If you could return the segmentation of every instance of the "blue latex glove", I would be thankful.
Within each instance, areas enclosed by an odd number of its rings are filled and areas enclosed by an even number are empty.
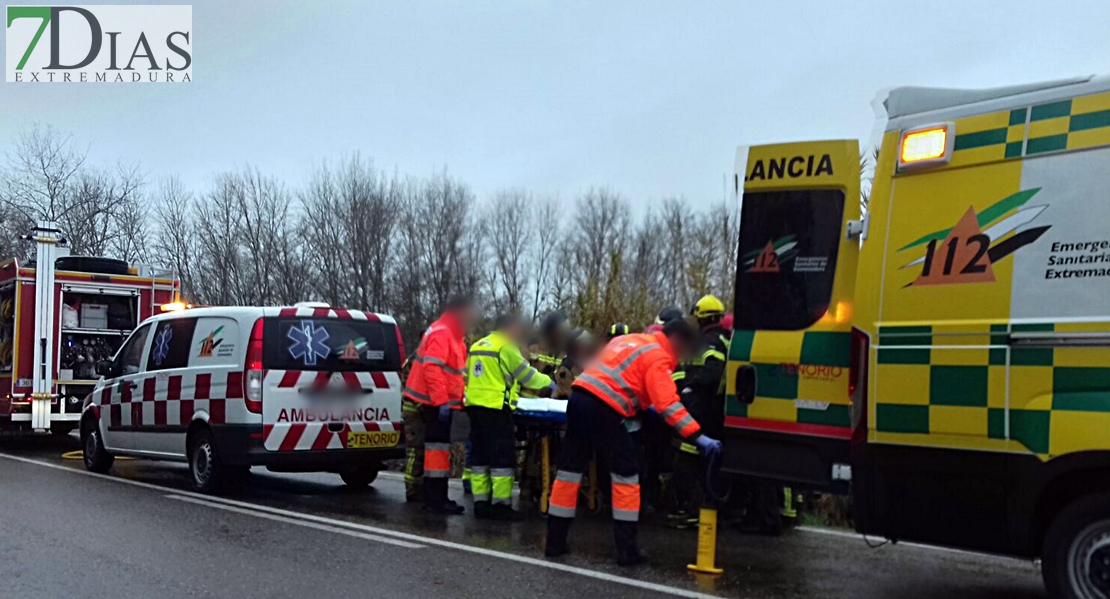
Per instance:
[[[709,437],[703,434],[696,439],[694,443],[699,449],[702,456],[707,457],[718,455],[722,452],[722,443],[715,439]]]
[[[438,418],[441,423],[446,423],[450,421],[451,417],[451,409],[449,405],[446,404],[439,407],[438,414]]]
[[[553,394],[556,390],[557,386],[555,382],[551,382],[548,387],[550,393]]]

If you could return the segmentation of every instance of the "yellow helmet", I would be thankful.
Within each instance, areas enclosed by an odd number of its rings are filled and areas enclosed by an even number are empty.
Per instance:
[[[697,319],[701,319],[724,316],[725,311],[725,307],[722,301],[714,295],[705,295],[697,301],[691,312]]]

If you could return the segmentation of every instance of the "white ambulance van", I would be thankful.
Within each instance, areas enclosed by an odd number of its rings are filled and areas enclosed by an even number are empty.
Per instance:
[[[385,459],[403,457],[400,371],[405,353],[396,321],[385,315],[334,308],[321,304],[301,304],[288,308],[230,307],[197,308],[162,314],[145,321],[134,331],[113,358],[96,365],[101,378],[85,402],[80,428],[87,470],[108,472],[116,456],[188,462],[193,489],[210,493],[244,475],[252,465],[283,472],[325,471],[338,473],[349,486],[365,486],[373,482]]]

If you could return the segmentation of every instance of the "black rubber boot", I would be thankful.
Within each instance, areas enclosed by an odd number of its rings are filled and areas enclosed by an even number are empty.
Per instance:
[[[558,557],[569,553],[569,549],[567,541],[572,519],[553,516],[549,515],[547,523],[547,537],[545,549],[545,557]]]
[[[646,563],[647,559],[639,550],[637,538],[638,523],[634,522],[614,521],[614,528],[615,541],[618,565],[623,566],[633,566]]]
[[[464,513],[465,509],[457,504],[447,499],[447,494],[448,480],[445,478],[427,478],[424,483],[425,498],[424,509],[426,512],[439,515],[456,515]]]
[[[475,519],[489,519],[491,516],[491,506],[489,501],[475,501],[473,507]]]
[[[492,517],[494,520],[505,521],[519,521],[523,519],[523,517],[521,513],[513,509],[510,505],[500,504],[492,505],[491,512]]]

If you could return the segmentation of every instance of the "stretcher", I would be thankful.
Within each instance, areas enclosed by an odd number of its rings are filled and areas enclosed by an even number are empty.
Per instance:
[[[539,506],[541,513],[547,513],[555,469],[556,450],[566,423],[566,400],[547,398],[519,398],[514,418],[518,433],[518,439],[522,439],[526,458],[524,470],[526,477],[530,470],[539,472],[540,493]],[[592,460],[585,490],[587,504],[591,512],[598,510],[598,478],[596,470],[596,460]],[[522,481],[522,489],[528,483]]]

